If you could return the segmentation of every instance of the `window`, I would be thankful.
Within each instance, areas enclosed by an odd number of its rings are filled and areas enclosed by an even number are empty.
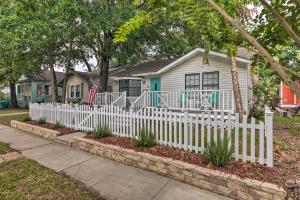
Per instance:
[[[46,96],[50,96],[51,94],[51,86],[47,85],[45,87],[45,94]]]
[[[194,74],[186,74],[185,77],[185,89],[188,90],[200,90],[200,74],[198,73]]]
[[[80,88],[81,90],[80,85],[76,85],[76,90],[75,97],[78,98],[80,97]]]
[[[113,87],[111,86],[107,86],[107,92],[113,92]]]
[[[69,92],[69,97],[72,98],[80,98],[81,94],[81,85],[70,85]]]
[[[202,89],[205,90],[218,90],[219,88],[219,73],[218,71],[216,72],[204,72],[202,75]]]
[[[125,80],[119,80],[119,92],[123,92],[126,91],[128,96],[140,96],[141,94],[141,81],[139,80],[123,79]]]

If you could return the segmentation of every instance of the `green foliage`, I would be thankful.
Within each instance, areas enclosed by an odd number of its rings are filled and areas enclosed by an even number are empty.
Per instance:
[[[287,117],[283,117],[278,115],[274,115],[274,129],[282,129],[286,130],[291,134],[297,136],[299,136],[300,134],[300,118],[299,116],[295,116],[291,118]]]
[[[300,134],[300,126],[298,125],[299,126],[295,125],[293,127],[292,125],[289,129],[292,135],[299,136]]]
[[[61,125],[57,120],[54,125],[53,123],[50,127],[50,128],[55,129],[63,128],[65,126]]]
[[[273,70],[268,67],[264,60],[260,60],[253,63],[252,72],[259,79],[257,83],[253,85],[252,90],[254,95],[252,109],[251,107],[250,115],[251,117],[255,117],[257,119],[263,119],[264,115],[264,109],[265,105],[268,105],[269,107],[273,107],[273,103],[277,100],[278,100],[278,85],[280,84],[280,80]]]
[[[92,134],[93,132],[93,135],[97,138],[103,138],[112,136],[112,132],[111,131],[107,125],[102,125],[104,126],[100,126],[93,130]]]
[[[231,160],[233,151],[232,147],[228,148],[228,145],[229,141],[226,136],[223,140],[219,139],[216,143],[213,139],[210,144],[204,151],[203,154],[204,158],[207,162],[211,162],[214,165],[218,167],[223,167],[227,165]]]
[[[155,139],[154,134],[149,131],[149,130],[142,128],[139,132],[139,137],[136,143],[137,146],[140,147],[150,147],[155,145]]]
[[[4,154],[10,152],[12,150],[9,145],[9,144],[1,142],[0,143],[0,154]]]
[[[32,120],[30,116],[28,115],[27,115],[21,120],[24,121],[31,121]]]
[[[42,117],[38,119],[37,123],[40,124],[45,124],[46,122],[46,118]]]

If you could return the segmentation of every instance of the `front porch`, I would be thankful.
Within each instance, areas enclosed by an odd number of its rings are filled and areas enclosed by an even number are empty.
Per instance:
[[[153,107],[170,109],[171,110],[179,110],[186,109],[192,111],[213,111],[234,112],[234,95],[232,90],[185,90],[181,91],[171,91],[167,92],[163,91],[144,91],[135,101],[131,103],[131,108],[136,111],[146,108]],[[113,92],[109,93],[108,92],[104,93],[97,93],[95,99],[94,104],[102,106],[107,105],[116,105],[120,107],[126,107],[126,98],[127,100],[126,92]]]

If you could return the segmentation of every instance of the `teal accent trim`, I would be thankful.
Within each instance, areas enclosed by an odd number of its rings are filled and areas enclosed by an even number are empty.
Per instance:
[[[152,106],[153,106],[157,107],[160,103],[160,99],[158,98],[157,94],[159,94],[161,90],[161,82],[160,78],[154,78],[150,79],[150,91],[154,91],[159,93],[150,93],[150,99]]]
[[[32,103],[36,103],[37,101],[37,88],[38,82],[32,82],[31,85],[32,94],[31,95],[31,101]]]
[[[211,100],[212,103],[216,103],[219,102],[219,96],[220,96],[219,92],[214,91],[212,95]]]

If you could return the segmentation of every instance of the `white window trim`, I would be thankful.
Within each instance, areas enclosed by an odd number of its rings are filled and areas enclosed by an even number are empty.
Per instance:
[[[82,89],[81,88],[81,84],[70,84],[69,87],[69,96],[68,94],[69,98],[81,98],[80,97],[81,97],[81,93]],[[76,86],[79,86],[79,97],[77,97],[76,96]],[[71,94],[71,89],[73,85],[74,87],[74,96],[72,97]]]

